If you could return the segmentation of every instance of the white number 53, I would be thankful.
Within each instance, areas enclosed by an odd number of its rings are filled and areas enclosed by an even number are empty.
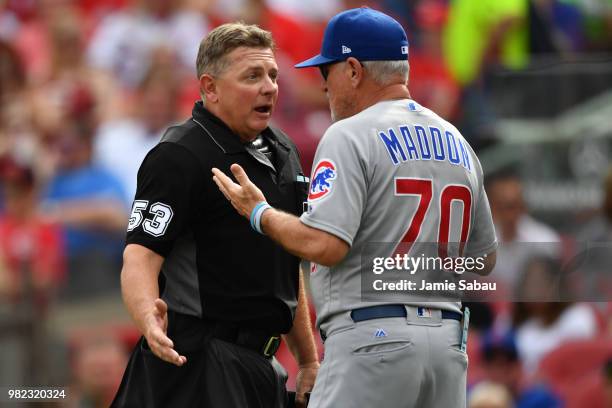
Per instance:
[[[162,235],[166,232],[168,225],[174,215],[171,207],[163,203],[157,202],[151,205],[149,209],[149,213],[153,218],[145,218],[143,213],[149,206],[149,202],[146,200],[135,200],[132,209],[127,230],[131,231],[141,225],[144,231],[153,236],[158,237]]]

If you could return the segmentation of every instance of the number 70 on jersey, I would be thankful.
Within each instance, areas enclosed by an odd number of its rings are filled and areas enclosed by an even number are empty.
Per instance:
[[[468,237],[471,219],[472,195],[470,189],[463,185],[457,184],[447,184],[442,188],[438,205],[439,211],[439,223],[437,231],[438,255],[442,258],[448,257],[448,245],[450,233],[451,215],[451,208],[453,201],[460,201],[463,205],[459,252],[460,257],[463,253],[464,247]],[[412,218],[409,226],[394,253],[398,253],[401,247],[401,252],[409,252],[412,245],[418,239],[422,226],[430,209],[433,193],[433,181],[429,179],[396,177],[394,181],[394,190],[395,196],[415,196],[419,198],[417,209]]]

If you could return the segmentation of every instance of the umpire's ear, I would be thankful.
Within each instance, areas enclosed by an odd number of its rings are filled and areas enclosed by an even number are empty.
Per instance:
[[[204,74],[199,78],[200,86],[200,91],[203,98],[205,98],[206,102],[212,103],[216,103],[218,100],[217,90],[214,78],[208,74]]]

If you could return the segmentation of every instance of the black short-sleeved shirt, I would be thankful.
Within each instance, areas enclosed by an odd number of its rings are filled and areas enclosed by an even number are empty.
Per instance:
[[[180,125],[169,128],[159,144],[147,155],[138,173],[138,187],[128,227],[127,243],[142,245],[165,257],[161,273],[165,282],[162,296],[172,311],[219,321],[236,322],[245,327],[255,327],[277,332],[287,332],[291,327],[297,303],[299,259],[289,254],[267,237],[259,234],[252,229],[248,220],[240,216],[218,189],[212,178],[211,168],[216,167],[230,175],[229,165],[237,163],[243,167],[251,180],[262,190],[268,202],[274,207],[297,215],[301,214],[307,191],[307,184],[303,175],[295,145],[283,132],[270,127],[262,132],[274,152],[276,174],[246,150],[239,138],[219,119],[208,112],[199,101],[193,108],[192,118]]]

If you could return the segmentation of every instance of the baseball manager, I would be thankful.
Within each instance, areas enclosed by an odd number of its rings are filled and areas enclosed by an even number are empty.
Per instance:
[[[232,165],[231,170],[238,184],[215,168],[213,178],[221,190],[243,216],[250,217],[253,228],[275,240],[292,253],[312,261],[311,280],[318,318],[317,323],[325,339],[325,355],[311,398],[311,407],[332,407],[447,408],[465,406],[467,357],[462,342],[464,316],[459,302],[422,302],[407,295],[403,303],[361,302],[361,258],[367,244],[379,242],[408,246],[416,254],[429,242],[462,243],[463,256],[487,256],[482,273],[488,273],[494,265],[497,244],[489,206],[483,186],[483,173],[479,161],[467,142],[454,126],[411,99],[408,88],[408,44],[405,32],[399,23],[387,15],[369,8],[360,8],[342,12],[331,19],[326,28],[320,54],[296,66],[320,68],[334,123],[326,132],[318,145],[311,178],[307,211],[299,218],[272,206],[240,165]]]

